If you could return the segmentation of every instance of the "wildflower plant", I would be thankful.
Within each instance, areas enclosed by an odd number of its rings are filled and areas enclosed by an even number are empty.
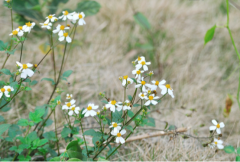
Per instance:
[[[48,101],[44,105],[36,106],[35,111],[29,112],[28,119],[20,119],[14,124],[5,123],[0,125],[0,138],[4,149],[7,148],[4,144],[8,144],[11,154],[2,155],[1,160],[22,161],[30,161],[36,155],[41,155],[43,160],[60,161],[79,161],[108,160],[111,156],[115,154],[120,147],[127,142],[128,138],[134,133],[136,128],[144,125],[151,126],[155,126],[154,119],[149,116],[149,111],[159,104],[163,98],[174,99],[174,90],[166,80],[159,78],[160,81],[151,79],[154,75],[153,71],[149,71],[151,64],[144,56],[140,56],[132,61],[133,67],[132,71],[119,78],[119,83],[122,87],[124,96],[121,99],[112,97],[112,98],[103,93],[99,93],[101,100],[101,106],[94,103],[82,103],[72,94],[68,92],[64,92],[58,87],[60,82],[66,81],[68,77],[72,74],[72,70],[65,71],[63,66],[66,61],[67,49],[71,49],[71,45],[74,40],[77,27],[86,25],[85,16],[93,14],[90,7],[89,11],[85,9],[82,11],[77,10],[72,12],[65,10],[58,16],[53,12],[51,14],[43,16],[41,23],[37,24],[32,21],[25,21],[25,25],[14,28],[12,23],[12,29],[9,35],[11,39],[10,43],[4,43],[0,40],[0,51],[4,51],[7,55],[1,68],[0,72],[4,79],[0,81],[0,110],[7,110],[16,97],[20,94],[24,94],[28,91],[32,91],[33,86],[39,82],[33,79],[35,75],[39,75],[38,71],[41,64],[50,53],[54,54],[54,48],[60,44],[64,44],[64,49],[60,64],[59,74],[57,73],[54,65],[54,79],[50,78],[42,78],[41,81],[48,81],[53,85],[53,90],[49,97]],[[23,47],[26,43],[27,37],[31,35],[36,25],[40,25],[42,30],[50,33],[50,48],[39,62],[26,63],[23,54]],[[214,148],[225,149],[223,140],[221,140],[224,123],[213,120],[214,126],[210,126],[210,141],[203,145]],[[5,65],[9,58],[16,50],[20,44],[20,50],[19,59],[12,64],[16,68],[11,72]],[[65,123],[59,137],[56,126],[56,109],[60,109],[64,117]],[[27,4],[22,0],[5,0],[4,4],[11,10],[21,13],[21,9],[16,8],[20,2]],[[87,118],[94,120],[99,124],[99,129],[94,129],[84,130],[83,125],[83,121]],[[68,144],[64,152],[60,152],[60,141],[64,141]],[[45,127],[53,123],[55,124],[54,131],[46,131]],[[85,136],[92,136],[92,145],[90,145]],[[96,5],[96,1],[85,1],[86,5],[91,3]],[[57,5],[61,2],[66,1],[52,1]],[[55,121],[49,120],[52,115]],[[134,88],[133,92],[128,89]],[[55,65],[55,59],[52,63]],[[160,93],[156,93],[159,89]],[[70,122],[74,119],[74,123]],[[56,11],[55,9],[50,11]],[[115,145],[115,147],[110,146]]]

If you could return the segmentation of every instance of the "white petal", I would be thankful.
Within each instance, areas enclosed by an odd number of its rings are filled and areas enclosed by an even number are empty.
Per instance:
[[[120,137],[119,136],[120,141],[122,144],[126,142],[125,141],[124,138]]]
[[[223,149],[225,147],[221,144],[217,144],[218,149]]]
[[[59,41],[63,41],[65,37],[64,36],[60,36],[62,37],[59,37]]]
[[[71,117],[73,115],[73,111],[69,111],[68,115],[69,114]]]
[[[72,39],[68,36],[67,35],[66,40],[69,44],[70,43],[72,42]]]
[[[84,116],[87,117],[90,115],[90,111],[87,111]]]
[[[211,126],[210,125],[209,130],[215,130],[216,128],[216,126]]]
[[[150,102],[154,105],[156,105],[158,102],[154,100],[153,100]]]
[[[63,36],[63,30],[60,30],[58,34],[59,36]]]
[[[166,83],[166,82],[167,81],[163,80],[159,82],[159,84],[163,84],[162,85]]]
[[[126,130],[124,129],[120,131],[121,135],[124,135],[126,132]]]
[[[149,104],[151,103],[149,99],[144,105],[149,106],[147,105],[151,105]]]
[[[84,109],[82,113],[83,114],[84,114],[89,110],[85,109]]]
[[[135,66],[138,71],[142,66],[141,64],[140,64],[138,64]]]
[[[218,124],[216,120],[212,120],[212,122],[215,126],[216,125]]]
[[[225,126],[223,122],[222,121],[220,124],[220,128],[226,127]]]
[[[161,94],[163,95],[167,93],[167,88],[164,86],[159,87],[162,89]]]
[[[217,128],[216,131],[218,134],[221,134],[221,129],[219,128]]]
[[[21,78],[25,78],[23,79],[27,78],[27,74],[23,72],[21,74]]]
[[[94,111],[93,110],[89,111],[91,116],[96,116],[98,114]]]
[[[119,143],[120,141],[120,137],[117,137],[116,139],[116,143]]]
[[[148,68],[145,64],[143,67],[144,71],[147,71],[148,69]]]

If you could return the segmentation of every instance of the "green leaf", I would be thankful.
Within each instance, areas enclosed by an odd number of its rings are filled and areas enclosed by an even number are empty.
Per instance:
[[[137,23],[141,26],[139,27],[142,27],[144,29],[150,29],[151,27],[150,22],[149,24],[148,20],[142,13],[138,12],[134,14],[134,19],[136,22]]]
[[[51,161],[61,161],[60,157],[55,157],[50,160]]]
[[[139,107],[141,105],[139,104],[134,104],[133,107]]]
[[[155,127],[155,122],[154,118],[149,117],[148,120],[149,122],[145,125]]]
[[[29,117],[29,119],[36,123],[38,123],[43,120],[40,118],[43,116],[45,112],[45,108],[38,108],[40,109],[36,109],[34,112],[30,112]]]
[[[240,156],[236,156],[236,161],[240,161]]]
[[[71,75],[73,71],[71,70],[67,70],[69,71],[65,71],[62,75],[62,77],[67,78]]]
[[[9,150],[14,151],[20,154],[22,153],[23,149],[24,148],[17,148],[17,146],[11,146],[13,147],[9,148]]]
[[[71,132],[71,129],[70,128],[64,127],[61,133],[62,138],[64,138],[68,136],[68,134],[72,133]]]
[[[44,80],[52,82],[52,85],[55,85],[55,81],[53,79],[49,78],[44,78],[40,80],[43,81]]]
[[[28,84],[31,86],[38,84],[37,83],[39,82],[35,80],[32,81]]]
[[[122,128],[130,130],[132,133],[134,131],[132,126],[130,125],[126,126],[125,126]]]
[[[4,42],[0,40],[0,51],[5,51],[7,48],[8,43],[4,43]]]
[[[37,139],[38,137],[36,131],[34,131],[30,133],[26,136],[28,137],[30,141],[33,141]]]
[[[104,158],[105,157],[100,157],[99,156],[98,161],[104,161],[108,162],[109,161]]]
[[[108,104],[108,101],[104,100],[101,100],[102,103]]]
[[[16,49],[14,49],[10,51],[8,49],[5,53],[12,55],[15,53]]]
[[[74,10],[77,12],[85,12],[83,13],[87,16],[91,16],[94,15],[98,13],[101,7],[101,6],[98,2],[94,1],[90,1],[90,0],[88,1],[84,1],[77,4],[77,8]]]
[[[49,10],[49,14],[56,13],[56,12],[58,8],[59,3],[66,3],[69,1],[67,0],[52,0],[50,5],[48,6]]]
[[[112,121],[115,122],[120,123],[121,121],[122,119],[123,121],[122,116],[122,111],[118,111],[116,110],[113,114],[112,112],[113,118],[112,116]]]
[[[41,140],[38,138],[33,141],[33,146],[36,148],[43,145],[47,143],[49,141],[46,139],[41,139]]]
[[[5,121],[4,117],[0,115],[0,122]]]
[[[214,35],[216,27],[216,25],[215,25],[207,31],[204,38],[204,42],[205,46],[209,41],[211,41]]]
[[[53,141],[57,141],[55,133],[52,131],[50,131],[43,134],[44,139],[45,138],[50,141],[50,140]]]
[[[25,87],[25,91],[29,91],[32,90],[30,87]]]
[[[240,156],[240,147],[238,147],[237,150],[237,154],[239,154]]]
[[[19,161],[30,161],[31,160],[31,156],[27,155],[26,158],[24,155],[20,155],[19,156],[18,155]]]
[[[12,125],[10,124],[4,124],[0,125],[0,138],[1,136],[4,132],[8,130],[8,128]]]
[[[71,158],[67,161],[83,161],[77,158]]]
[[[168,130],[175,130],[176,128],[176,126],[174,125],[170,125],[168,128]]]
[[[52,125],[53,121],[52,119],[48,119],[45,124],[44,126],[47,127],[51,125]]]
[[[132,101],[132,97],[133,96],[129,95],[128,96],[129,101]]]
[[[20,126],[28,126],[29,124],[28,120],[26,119],[20,119],[17,124]]]
[[[128,110],[127,113],[130,118],[132,118],[134,115],[134,113],[130,110]]]
[[[66,148],[69,158],[75,158],[82,159],[83,155],[82,157],[82,150],[79,145],[77,140],[70,142],[67,146]]]
[[[235,148],[231,145],[226,146],[224,147],[224,151],[229,154],[234,153],[235,152]]]
[[[4,73],[6,75],[12,75],[12,74],[9,69],[1,69],[0,72]]]

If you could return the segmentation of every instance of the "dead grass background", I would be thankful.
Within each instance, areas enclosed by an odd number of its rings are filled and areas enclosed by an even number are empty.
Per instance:
[[[215,24],[224,25],[227,20],[224,8],[225,4],[224,0],[146,0],[133,0],[133,5],[136,11],[142,12],[149,20],[154,30],[165,32],[166,38],[158,38],[159,44],[157,52],[161,54],[161,60],[164,64],[163,74],[160,78],[155,67],[151,67],[155,73],[154,79],[164,79],[170,83],[174,90],[175,98],[166,97],[157,107],[160,113],[154,113],[150,115],[156,119],[156,128],[162,129],[164,125],[163,120],[180,127],[190,127],[189,134],[196,133],[200,136],[206,136],[212,119],[216,119],[225,123],[226,127],[223,131],[224,145],[231,144],[239,147],[240,134],[239,119],[240,112],[235,98],[229,118],[224,118],[222,114],[227,94],[231,94],[236,98],[238,82],[238,72],[231,73],[238,67],[238,60],[230,39],[227,29],[217,29],[213,40],[204,47],[203,39],[207,30]],[[140,27],[134,22],[133,13],[128,0],[115,1],[103,0],[97,0],[103,6],[97,15],[85,18],[87,25],[77,31],[76,39],[78,44],[70,55],[64,70],[73,69],[74,73],[69,78],[70,87],[63,83],[59,85],[68,93],[72,93],[77,100],[77,104],[81,107],[85,106],[90,102],[102,105],[97,96],[98,92],[106,92],[107,96],[119,100],[123,98],[123,89],[117,77],[127,75],[131,76],[132,67],[131,61],[144,52],[136,49],[129,49],[129,45],[136,44],[136,40],[145,41]],[[118,154],[113,156],[112,160],[146,160],[150,161],[169,160],[234,160],[234,155],[228,155],[221,151],[217,153],[209,148],[203,148],[197,140],[178,137],[170,142],[168,137],[159,137],[130,143],[122,147]],[[32,77],[40,82],[34,87],[32,92],[19,96],[12,104],[12,109],[6,113],[1,113],[13,123],[20,118],[26,118],[29,112],[34,110],[35,106],[45,104],[52,90],[50,83],[40,80],[45,77],[53,77],[53,74],[50,57],[48,57],[39,68],[40,72]],[[47,41],[39,38],[32,38],[26,41],[23,58],[24,62],[37,63],[43,56],[39,49],[39,45]],[[239,42],[240,32],[239,10],[230,5],[230,26],[237,46],[240,50]],[[11,33],[9,15],[6,9],[1,6],[0,38],[5,41],[10,37],[5,33]],[[6,64],[6,68],[14,68],[15,62],[18,58],[19,48],[13,57],[12,55]],[[58,111],[58,127],[64,123],[60,107]],[[192,107],[198,110],[190,117],[186,117]],[[60,68],[61,53],[57,55],[57,69]],[[71,1],[66,5],[70,8],[79,1]],[[3,63],[5,56],[2,52],[0,63]],[[138,135],[148,130],[137,130]],[[172,51],[167,59],[165,55],[169,54],[170,48]],[[127,91],[132,94],[133,87]],[[201,123],[207,126],[200,127]],[[53,125],[47,129],[53,129]],[[87,118],[86,123],[91,121]],[[14,27],[19,26],[14,23]]]

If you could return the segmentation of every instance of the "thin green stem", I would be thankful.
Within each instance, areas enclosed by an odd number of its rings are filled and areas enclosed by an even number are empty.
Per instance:
[[[54,109],[54,117],[55,131],[56,136],[57,142],[56,140],[57,144],[58,156],[60,155],[59,146],[58,142],[59,144],[59,140],[57,134],[56,120],[56,108],[55,110],[56,106]]]
[[[231,31],[229,25],[229,2],[230,1],[226,0],[227,14],[227,26],[226,26],[228,30],[230,37],[236,53],[238,57],[239,61],[240,64],[240,55],[235,44]],[[237,95],[237,100],[239,108],[240,110],[240,102],[239,98],[240,86],[240,69],[239,71],[239,81]]]
[[[54,76],[54,80],[56,83],[56,68],[55,59],[54,48],[52,51],[52,58],[53,64]],[[51,46],[53,46],[53,31],[52,33],[53,29],[53,27],[52,25],[52,30],[49,32],[51,32],[51,36],[50,41]]]
[[[83,122],[80,122],[80,126],[81,128],[84,141],[87,153],[88,158],[89,156],[89,155],[86,141],[83,130],[82,123]]]
[[[22,46],[21,47],[20,60],[21,63],[22,57],[23,46],[27,37],[28,33],[27,32],[26,37],[25,36],[23,42],[21,42]]]
[[[1,69],[3,69],[7,61],[10,56],[10,54],[7,54],[7,56],[3,64]]]

